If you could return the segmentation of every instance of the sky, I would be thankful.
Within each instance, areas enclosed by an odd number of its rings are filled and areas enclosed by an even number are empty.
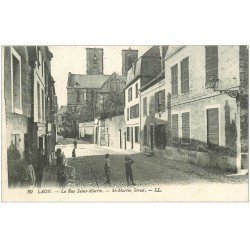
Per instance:
[[[51,62],[51,67],[52,75],[55,81],[55,85],[58,102],[59,106],[63,105],[67,105],[67,93],[66,88],[67,84],[68,74],[70,72],[74,74],[86,74],[86,48],[91,47],[104,48],[104,74],[108,75],[114,72],[121,75],[122,69],[122,50],[130,48],[138,50],[138,57],[144,54],[151,46],[49,46],[50,51],[53,53],[53,58]]]

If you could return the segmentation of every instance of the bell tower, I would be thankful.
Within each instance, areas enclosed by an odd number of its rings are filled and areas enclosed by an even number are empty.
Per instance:
[[[126,76],[128,71],[132,68],[133,63],[137,63],[136,62],[138,59],[138,50],[133,50],[130,48],[127,50],[122,50],[122,75],[125,76]]]
[[[87,75],[103,75],[103,49],[101,48],[86,48],[87,70]]]

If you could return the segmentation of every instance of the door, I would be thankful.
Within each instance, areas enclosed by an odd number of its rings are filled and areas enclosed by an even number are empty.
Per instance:
[[[150,144],[151,150],[153,148],[154,140],[153,131],[154,133],[153,125],[150,125]]]
[[[218,108],[214,108],[210,109],[207,109],[207,141],[208,147],[212,148],[219,145],[219,115]]]
[[[120,149],[122,149],[122,133],[120,128],[119,131],[119,137],[120,145]]]
[[[134,144],[133,146],[134,141],[133,134],[133,127],[131,127],[131,149],[133,149],[133,148]]]

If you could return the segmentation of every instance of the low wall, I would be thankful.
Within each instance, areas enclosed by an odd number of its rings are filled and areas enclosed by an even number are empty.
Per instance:
[[[235,172],[237,171],[236,164],[236,158],[226,156],[222,156],[215,154],[205,152],[201,152],[193,151],[182,149],[170,147],[166,147],[164,157],[170,159],[178,159],[179,161],[192,163],[202,167],[217,168],[227,171]]]

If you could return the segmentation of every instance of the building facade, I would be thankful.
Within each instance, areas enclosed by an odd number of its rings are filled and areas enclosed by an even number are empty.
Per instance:
[[[196,151],[215,153],[236,158],[237,152],[237,130],[239,130],[241,125],[239,111],[236,98],[238,91],[242,92],[241,88],[242,84],[240,75],[241,69],[241,61],[246,59],[241,57],[241,46],[170,46],[169,50],[165,58],[165,80],[166,90],[165,95],[171,98],[167,102],[166,109],[168,110],[167,121],[171,125],[169,135],[171,135],[168,140],[171,147],[180,148]]]
[[[3,48],[4,52],[4,93],[6,112],[6,121],[7,143],[8,148],[13,143],[20,153],[21,157],[27,159],[30,152],[34,155],[38,149],[42,150],[43,154],[47,157],[48,161],[52,159],[54,152],[54,148],[56,141],[56,111],[57,103],[55,103],[55,91],[53,79],[51,75],[50,64],[53,55],[46,46],[6,46]]]
[[[67,106],[61,106],[58,112],[57,117],[57,128],[58,134],[63,135],[65,133],[66,119]]]
[[[134,150],[138,152],[141,150],[141,121],[142,115],[140,111],[141,103],[140,89],[142,88],[159,74],[161,73],[162,67],[162,59],[161,55],[160,46],[154,46],[141,56],[128,72],[126,84],[125,89],[125,107],[124,112],[126,128],[125,137],[126,135],[126,148]]]

